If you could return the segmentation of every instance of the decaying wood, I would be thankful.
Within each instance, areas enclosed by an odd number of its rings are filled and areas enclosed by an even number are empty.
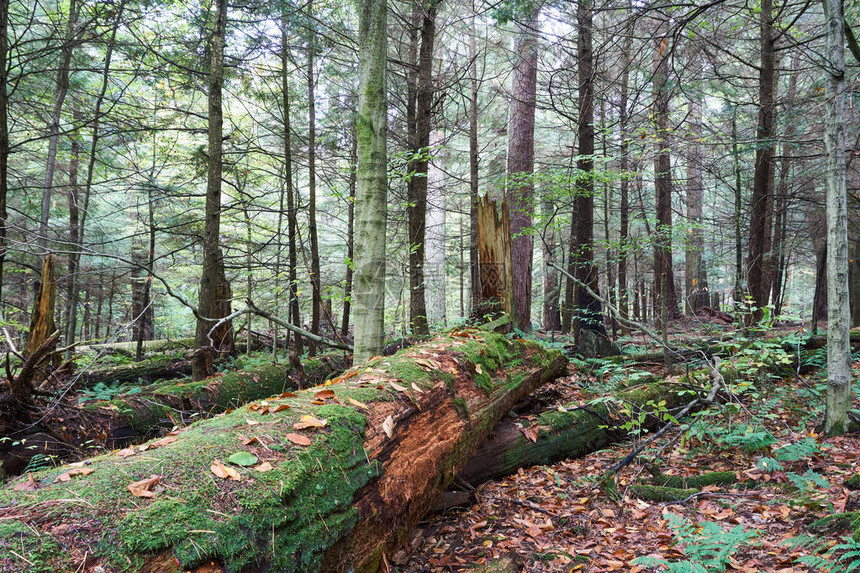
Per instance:
[[[31,317],[27,343],[23,351],[24,363],[16,381],[10,380],[13,395],[19,403],[28,403],[31,389],[46,379],[50,372],[59,364],[59,358],[53,351],[59,337],[54,320],[56,292],[53,257],[48,253],[43,260],[39,287],[35,297],[33,313]]]
[[[510,216],[507,201],[501,203],[501,217],[495,201],[486,196],[481,198],[477,206],[477,232],[479,263],[480,297],[476,310],[484,316],[502,311],[512,317],[514,316],[513,296],[513,275],[511,253]]]
[[[541,384],[564,373],[566,361],[557,351],[546,351],[534,343],[507,340],[501,335],[465,329],[403,351],[390,358],[376,358],[336,379],[332,385],[272,398],[196,424],[176,434],[175,439],[152,444],[144,451],[98,457],[85,466],[87,473],[53,481],[69,467],[21,478],[0,489],[0,518],[6,526],[23,528],[21,538],[0,540],[0,549],[23,543],[34,550],[50,546],[43,554],[55,570],[93,570],[181,571],[213,561],[227,570],[312,571],[378,571],[467,461],[494,425],[511,407]],[[231,464],[227,458],[238,452],[254,455],[256,469]],[[12,570],[23,563],[4,550],[0,570]],[[517,366],[505,370],[502,365],[515,359]]]

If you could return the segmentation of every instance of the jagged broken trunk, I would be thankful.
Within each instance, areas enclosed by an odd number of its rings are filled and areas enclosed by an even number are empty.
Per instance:
[[[11,571],[38,561],[53,570],[90,570],[98,565],[106,571],[179,571],[215,560],[227,571],[377,571],[385,562],[385,555],[396,549],[505,413],[538,386],[564,373],[566,361],[557,351],[549,351],[533,343],[479,330],[461,330],[386,358],[377,357],[350,370],[325,387],[278,396],[193,425],[174,435],[176,439],[151,443],[147,449],[102,456],[79,468],[65,467],[24,477],[0,490],[0,523],[6,534],[0,537],[0,570]]]

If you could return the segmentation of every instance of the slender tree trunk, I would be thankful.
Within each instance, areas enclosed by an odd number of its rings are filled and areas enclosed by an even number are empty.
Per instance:
[[[665,320],[671,320],[680,316],[675,286],[672,256],[672,180],[669,137],[669,109],[668,60],[670,55],[669,36],[660,34],[654,56],[654,109],[656,133],[655,158],[656,223],[655,240],[654,292],[660,296],[666,295],[665,301],[661,301],[660,308],[665,303]],[[661,328],[665,327],[665,323],[661,322]]]
[[[78,181],[80,158],[80,134],[76,132],[71,135],[71,156],[68,168],[69,183],[68,192],[69,226],[69,241],[72,253],[68,257],[68,271],[69,277],[66,294],[67,304],[65,316],[66,325],[66,345],[73,344],[77,315],[77,290],[75,278],[78,270],[79,248],[81,243],[79,223],[81,190]],[[80,122],[81,114],[79,109],[74,106],[72,114],[76,125]],[[71,348],[66,352],[66,359],[71,358]]]
[[[477,60],[475,14],[475,0],[473,0],[471,8],[469,43],[470,77],[469,124],[470,203],[469,217],[470,223],[470,241],[469,245],[470,261],[470,282],[471,288],[470,309],[474,309],[480,299],[481,293],[478,254],[477,221],[477,207],[479,199],[479,159],[478,136],[478,83]]]
[[[742,214],[742,184],[740,158],[740,152],[738,146],[737,117],[738,108],[736,104],[733,108],[731,124],[732,136],[732,151],[735,180],[734,195],[734,219],[735,241],[735,277],[733,298],[736,312],[740,313],[744,300],[744,274],[742,247],[741,220]]]
[[[630,67],[632,63],[632,29],[625,39],[623,50],[623,69],[620,86],[619,113],[620,161],[621,180],[620,185],[620,200],[619,211],[620,215],[619,232],[618,277],[619,301],[619,313],[623,320],[629,317],[629,302],[627,272],[627,263],[629,236],[629,175],[630,163],[629,159],[628,108],[628,98]],[[622,334],[629,335],[629,327],[622,321]]]
[[[428,292],[427,301],[427,315],[429,323],[444,326],[447,321],[447,309],[446,284],[447,280],[446,265],[446,206],[445,179],[444,172],[436,165],[431,164],[428,168],[427,178],[428,192],[428,205],[426,217],[426,283]],[[443,135],[441,131],[435,129],[431,135],[431,146],[434,151],[442,149]]]
[[[534,136],[537,76],[537,37],[539,4],[531,3],[522,23],[518,23],[515,52],[517,60],[513,72],[512,99],[510,108],[506,199],[509,205],[512,242],[513,288],[515,323],[520,330],[530,329],[533,247],[533,237],[528,231],[532,224],[534,189],[533,179],[534,163]]]
[[[384,342],[384,316],[386,253],[387,179],[387,69],[387,4],[385,0],[359,0],[359,103],[357,121],[358,159],[355,222],[355,286],[354,309],[355,337],[353,362],[358,365],[374,355],[381,354]]]
[[[826,412],[824,429],[827,434],[841,434],[848,431],[850,423],[848,413],[852,406],[851,385],[850,309],[848,275],[848,224],[846,178],[844,93],[845,87],[845,71],[844,48],[845,41],[843,7],[841,0],[824,0],[827,36],[827,63],[825,69],[828,79],[826,92],[828,100],[824,138],[827,157],[826,200],[828,250],[827,263],[828,287],[827,372]]]
[[[308,173],[309,196],[308,211],[308,232],[311,250],[311,264],[310,275],[312,290],[311,332],[315,335],[319,334],[322,305],[319,249],[316,216],[316,167],[315,82],[314,57],[315,47],[315,29],[312,21],[313,7],[313,2],[309,1],[307,8],[311,21],[308,27],[307,81],[308,101],[308,160],[309,164]],[[315,341],[308,339],[308,348],[311,356],[316,355],[316,346]]]
[[[348,185],[349,189],[347,243],[347,257],[349,261],[346,270],[343,314],[341,328],[342,337],[348,335],[351,304],[351,300],[353,292],[354,268],[354,233],[355,217],[354,206],[356,193],[357,151],[357,139],[355,131],[355,126],[353,123],[350,153],[350,169]]]
[[[559,290],[559,274],[557,270],[548,264],[557,264],[556,247],[556,242],[557,231],[555,225],[551,225],[547,228],[543,243],[544,272],[543,283],[544,300],[543,305],[543,327],[547,332],[561,329],[561,322],[559,306],[560,295]],[[548,220],[555,213],[551,198],[548,193],[544,191],[541,205],[544,219]]]
[[[774,177],[774,142],[775,84],[776,62],[773,29],[773,0],[762,0],[760,11],[761,61],[759,72],[759,107],[756,156],[750,219],[748,268],[747,272],[748,290],[755,309],[748,319],[753,322],[760,320],[763,314],[763,307],[768,305],[771,283],[769,259],[770,255],[771,231],[770,227],[773,199]]]
[[[0,0],[0,306],[3,300],[4,265],[7,249],[6,242],[8,178],[8,164],[9,146],[7,82],[8,74],[7,64],[8,42],[8,16],[9,0]]]
[[[786,116],[784,137],[785,141],[782,146],[782,157],[780,165],[779,182],[776,189],[774,200],[774,221],[772,255],[773,280],[771,300],[774,306],[774,316],[781,315],[784,292],[782,286],[786,271],[786,255],[785,251],[789,201],[789,183],[793,152],[795,144],[789,140],[794,138],[797,132],[797,126],[790,113],[796,98],[798,73],[794,70],[789,79],[789,84],[785,102]],[[791,68],[796,71],[800,64],[799,57],[794,57]]]
[[[297,209],[293,181],[293,170],[290,117],[289,76],[289,17],[285,11],[281,18],[281,62],[282,100],[284,131],[284,174],[287,202],[288,232],[288,269],[289,297],[288,305],[289,323],[296,325],[301,324],[298,296],[297,271]],[[303,349],[303,341],[301,336],[296,332],[294,342],[294,350],[297,356],[301,356]],[[290,334],[288,333],[288,343]]]
[[[221,183],[223,164],[222,138],[223,122],[222,94],[224,70],[224,48],[226,33],[226,0],[216,0],[214,28],[209,42],[208,51],[210,66],[208,81],[208,150],[209,158],[204,227],[202,272],[199,293],[195,345],[196,349],[192,362],[193,380],[200,380],[212,374],[212,363],[216,349],[208,333],[215,319],[227,315],[218,313],[222,301],[226,298],[223,261],[220,245]]]
[[[418,57],[416,92],[415,129],[412,145],[413,159],[410,163],[409,171],[411,175],[408,188],[409,205],[408,209],[410,250],[409,269],[410,303],[410,322],[413,333],[419,335],[429,335],[426,301],[424,262],[425,264],[426,237],[427,194],[431,116],[434,90],[432,76],[436,16],[439,0],[432,0],[425,6],[416,1],[420,16],[420,47]]]
[[[69,86],[69,74],[74,43],[77,36],[76,29],[79,9],[79,5],[76,0],[70,0],[67,27],[59,59],[55,85],[54,104],[48,128],[49,141],[41,208],[38,243],[40,251],[47,252],[48,228],[54,183],[61,116],[64,102]]]
[[[702,95],[699,84],[702,80],[702,56],[697,45],[691,41],[688,50],[688,58],[696,84],[689,103],[689,118],[687,136],[687,178],[686,213],[689,230],[685,254],[685,286],[686,302],[684,310],[694,316],[699,308],[708,305],[709,294],[706,269],[703,258],[704,250],[704,231],[702,227],[702,208],[704,192],[701,145],[703,128],[702,123]]]

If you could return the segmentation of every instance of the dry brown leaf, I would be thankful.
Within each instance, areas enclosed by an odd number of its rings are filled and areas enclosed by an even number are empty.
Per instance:
[[[270,407],[270,412],[274,413],[289,409],[290,407],[289,405],[285,404],[280,404],[273,408],[272,410]]]
[[[536,428],[537,427],[533,426],[528,428],[520,428],[520,432],[528,439],[533,442],[537,442],[537,435]]]
[[[128,447],[120,450],[116,452],[118,456],[123,457],[127,457],[135,455],[135,451],[134,446],[128,446]]]
[[[388,437],[388,438],[392,438],[393,434],[394,424],[394,420],[390,414],[384,421],[382,425],[383,430]]]
[[[364,403],[359,401],[352,398],[348,398],[348,401],[353,405],[357,407],[362,409],[369,410],[369,407],[365,404]]]
[[[26,481],[20,482],[13,487],[13,491],[32,491],[36,490],[38,486],[34,479],[32,474],[28,472],[28,476]]]
[[[477,374],[482,374],[483,372],[481,364],[475,364],[475,369]]]
[[[396,391],[403,392],[407,392],[407,388],[398,384],[394,382],[390,382],[390,384]]]
[[[137,481],[127,485],[128,490],[135,496],[149,498],[155,497],[155,492],[151,490],[160,482],[161,476],[153,474],[149,478]]]
[[[292,392],[285,392],[281,394],[276,397],[280,399],[285,398],[297,397],[298,395]]]
[[[330,389],[327,389],[316,392],[314,396],[315,399],[323,400],[332,398],[336,397],[334,391]]]
[[[225,479],[229,478],[235,481],[241,481],[241,476],[238,471],[231,467],[224,465],[219,459],[215,459],[210,466],[210,471],[219,478]]]
[[[259,472],[267,472],[272,470],[275,468],[268,462],[264,462],[256,466],[254,466],[254,469]]]
[[[302,446],[308,446],[311,444],[311,440],[305,436],[300,434],[290,433],[285,436],[288,440],[294,444]]]
[[[294,424],[293,427],[294,429],[299,430],[309,428],[314,428],[316,429],[325,427],[327,424],[327,420],[323,419],[318,419],[313,416],[309,415],[305,415],[300,418],[300,421]]]
[[[254,425],[259,425],[260,423],[259,421],[255,421],[250,419],[246,419],[246,423],[249,425],[253,426]]]
[[[78,467],[69,470],[59,475],[54,481],[66,482],[71,481],[73,477],[81,475],[81,476],[85,476],[90,474],[94,472],[94,468],[88,467]]]
[[[168,436],[151,443],[150,446],[152,448],[156,448],[164,446],[178,441],[178,437],[174,436]]]
[[[250,437],[250,438],[243,436],[239,436],[241,441],[242,445],[246,445],[260,444],[260,443],[259,439],[255,436]]]
[[[422,389],[413,382],[411,385],[412,389],[418,393],[422,393],[423,395],[424,391]]]

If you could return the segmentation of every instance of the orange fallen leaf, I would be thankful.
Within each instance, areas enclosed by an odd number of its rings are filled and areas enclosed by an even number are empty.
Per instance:
[[[298,395],[292,392],[285,392],[281,394],[276,397],[280,399],[283,398],[297,397]]]
[[[325,389],[317,392],[314,396],[315,399],[325,400],[326,399],[334,398],[335,394],[333,390],[329,389]]]
[[[292,433],[288,433],[285,437],[291,442],[297,445],[304,446],[308,446],[311,444],[311,440],[305,436],[300,434]]]
[[[151,490],[160,482],[161,476],[153,474],[149,478],[137,481],[127,485],[128,490],[135,496],[149,498],[155,497],[155,492]]]
[[[90,474],[94,472],[94,468],[86,467],[77,467],[69,470],[61,474],[57,477],[55,481],[66,482],[71,481],[73,477],[80,475],[85,476]]]
[[[178,437],[174,436],[168,436],[151,443],[150,446],[152,448],[156,448],[164,446],[178,441]]]
[[[285,404],[280,404],[273,409],[269,409],[270,412],[274,413],[289,409],[290,407],[289,405]]]
[[[235,481],[241,481],[241,476],[238,471],[231,467],[225,466],[222,462],[215,458],[210,466],[210,471],[219,478],[225,479],[229,478]]]
[[[129,446],[129,447],[119,450],[115,453],[121,457],[127,457],[135,455],[135,451],[134,446]]]
[[[244,436],[239,436],[241,440],[242,445],[246,445],[260,444],[259,439],[255,436],[248,438]]]
[[[323,419],[318,419],[313,416],[309,415],[305,415],[300,418],[300,421],[294,424],[293,427],[294,429],[299,430],[309,428],[324,428],[327,424],[327,420]]]
[[[38,486],[34,479],[32,474],[28,472],[28,477],[26,481],[20,482],[13,487],[13,491],[31,491],[36,490]]]
[[[272,470],[275,468],[268,462],[264,462],[256,466],[254,466],[254,469],[259,472],[267,472]]]
[[[348,398],[348,401],[353,405],[357,407],[362,409],[369,410],[369,407],[365,404],[364,403],[359,401],[352,398]]]
[[[527,428],[520,428],[520,432],[528,439],[533,442],[537,442],[537,434],[536,430],[534,426]]]

